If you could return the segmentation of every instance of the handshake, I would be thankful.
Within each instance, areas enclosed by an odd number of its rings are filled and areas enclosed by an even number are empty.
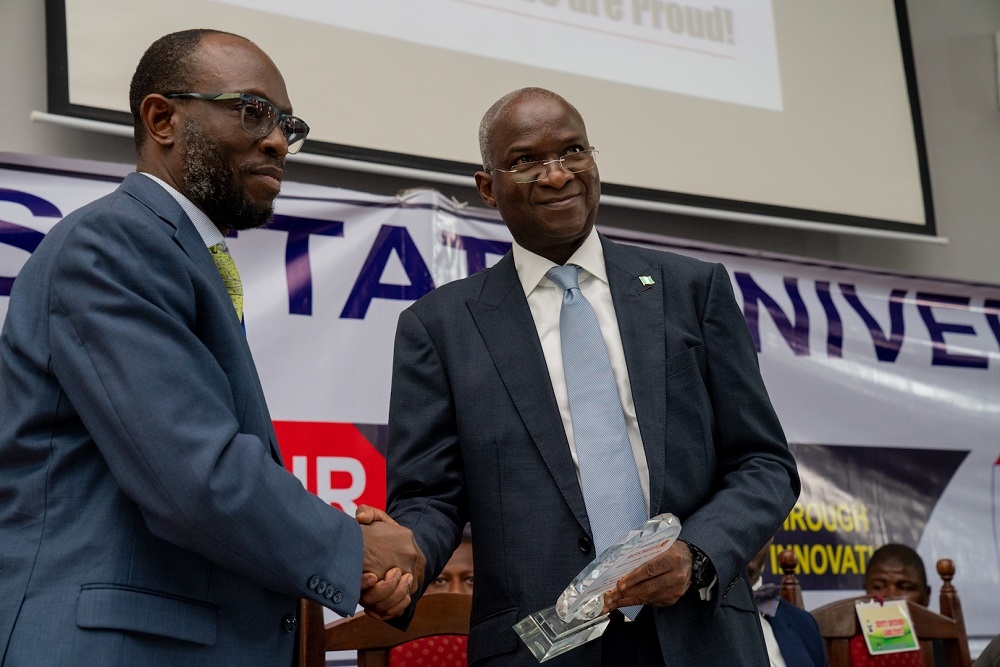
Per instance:
[[[361,580],[361,603],[367,614],[380,620],[386,620],[400,615],[408,608],[414,595],[423,582],[425,559],[410,530],[398,524],[384,512],[367,505],[360,505],[356,512],[356,518],[361,526],[364,546],[363,569]]]

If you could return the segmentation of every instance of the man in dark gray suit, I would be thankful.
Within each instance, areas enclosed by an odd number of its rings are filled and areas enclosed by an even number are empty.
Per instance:
[[[283,466],[264,397],[241,323],[242,289],[230,258],[220,258],[225,232],[266,225],[280,188],[286,154],[299,148],[309,127],[293,115],[282,76],[267,55],[245,38],[215,31],[192,30],[168,35],[151,45],[136,70],[130,92],[140,173],[130,174],[115,192],[68,216],[50,231],[16,278],[0,342],[0,665],[196,667],[293,664],[298,598],[308,598],[343,614],[353,614],[360,597],[380,601],[375,609],[386,614],[405,607],[422,573],[422,559],[409,531],[384,520],[364,526],[310,494]]]
[[[768,665],[753,595],[743,574],[750,559],[774,533],[797,499],[800,480],[760,375],[754,347],[724,267],[680,256],[610,242],[594,230],[601,190],[596,159],[579,112],[558,95],[543,89],[522,89],[502,98],[486,113],[479,132],[484,168],[475,174],[479,192],[486,205],[498,208],[514,239],[514,249],[490,269],[434,290],[401,314],[397,332],[389,417],[388,482],[390,516],[413,529],[432,580],[457,544],[466,521],[472,522],[476,579],[468,660],[473,664],[537,665],[511,626],[532,612],[551,606],[568,582],[597,555],[579,474],[579,465],[560,350],[560,288],[545,276],[552,266],[577,264],[582,291],[593,306],[608,351],[647,516],[670,511],[683,523],[680,538],[665,555],[625,577],[605,600],[613,618],[603,637],[551,661],[563,665]],[[633,621],[625,621],[619,607],[644,605]]]

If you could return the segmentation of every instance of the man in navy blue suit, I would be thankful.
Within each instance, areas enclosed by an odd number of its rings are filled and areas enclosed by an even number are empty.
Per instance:
[[[365,527],[307,491],[285,467],[241,322],[242,290],[222,243],[227,232],[266,225],[280,189],[285,158],[304,142],[309,126],[294,116],[284,81],[272,59],[243,37],[212,30],[187,30],[160,38],[147,50],[136,70],[130,93],[138,157],[137,168],[115,192],[67,216],[48,233],[16,278],[0,342],[0,666],[217,667],[245,665],[287,667],[293,662],[299,598],[306,598],[346,615],[360,602],[386,612],[409,602],[408,585],[420,582],[421,560],[410,533],[384,520]]]
[[[611,411],[619,408],[628,434],[624,459],[633,464],[646,518],[666,511],[678,516],[684,529],[671,548],[647,566],[625,575],[605,601],[615,611],[602,638],[553,659],[550,666],[713,665],[761,667],[768,661],[753,596],[744,575],[747,562],[775,532],[797,499],[800,479],[761,377],[755,350],[724,266],[613,241],[596,231],[601,185],[596,156],[580,112],[562,97],[546,89],[526,87],[503,96],[486,112],[479,128],[483,168],[474,175],[484,204],[498,209],[514,240],[513,250],[488,269],[435,289],[400,314],[395,344],[387,458],[389,515],[413,531],[432,580],[453,552],[466,522],[472,525],[476,574],[468,655],[470,664],[530,667],[538,663],[511,627],[530,613],[550,606],[576,574],[597,556],[596,537],[584,492],[579,445],[581,434],[601,434],[599,425],[573,423],[561,345],[560,318],[565,289],[546,276],[557,267],[576,265],[582,293],[593,307],[614,381]],[[643,606],[631,622],[618,607]]]
[[[796,667],[827,666],[827,662],[824,642],[816,622],[810,613],[782,599],[780,595],[780,586],[776,584],[763,584],[761,577],[765,561],[769,553],[771,541],[748,564],[748,577],[757,597],[762,626],[772,667]]]

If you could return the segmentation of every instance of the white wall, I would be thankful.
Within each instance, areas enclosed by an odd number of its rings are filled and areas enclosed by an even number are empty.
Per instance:
[[[955,3],[938,0],[908,0],[939,235],[950,239],[945,245],[796,230],[605,207],[600,218],[601,224],[892,270],[928,276],[1000,283],[1000,127],[994,35],[1000,28],[1000,3],[995,0],[964,0]],[[0,132],[0,150],[133,163],[132,140],[28,121],[31,110],[46,110],[45,16],[43,0],[0,0],[0,76],[5,94]],[[415,185],[426,185],[479,205],[474,189],[299,165],[289,166],[288,178],[386,194]]]

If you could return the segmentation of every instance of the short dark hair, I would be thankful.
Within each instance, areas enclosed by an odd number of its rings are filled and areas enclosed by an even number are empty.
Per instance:
[[[247,39],[224,31],[209,29],[189,29],[168,34],[158,39],[145,51],[138,64],[130,84],[129,99],[130,110],[133,117],[134,135],[137,153],[141,153],[146,137],[145,127],[140,117],[140,105],[147,95],[157,93],[164,94],[176,92],[189,92],[190,82],[198,71],[196,62],[200,44],[203,38],[210,35],[229,35]]]
[[[895,543],[889,543],[876,550],[869,560],[866,572],[866,585],[868,578],[868,574],[875,567],[885,563],[896,563],[909,569],[913,569],[920,577],[920,582],[923,587],[927,587],[927,576],[923,560],[915,550],[907,545]]]
[[[561,96],[554,92],[547,89],[536,87],[526,87],[508,93],[495,102],[486,112],[481,121],[479,129],[479,141],[484,170],[489,172],[494,168],[493,159],[493,129],[498,120],[506,116],[511,103],[529,97],[537,97],[560,102],[570,108],[579,116],[579,111]]]

